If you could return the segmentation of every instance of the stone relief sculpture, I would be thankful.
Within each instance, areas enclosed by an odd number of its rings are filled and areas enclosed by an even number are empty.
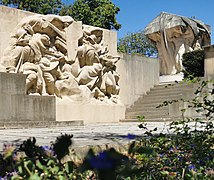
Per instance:
[[[184,68],[182,64],[182,57],[184,53],[190,51],[199,49],[203,46],[210,44],[210,32],[209,27],[202,22],[197,20],[175,15],[167,13],[162,13],[152,21],[145,29],[145,33],[149,39],[151,39],[155,44],[158,50],[160,65],[160,75],[170,75],[182,72]]]
[[[79,69],[77,77],[75,79],[79,85],[85,85],[94,93],[96,98],[104,98],[105,96],[112,97],[119,94],[119,88],[118,84],[119,76],[116,71],[116,63],[119,59],[119,57],[114,57],[108,53],[107,47],[103,46],[102,42],[103,32],[101,29],[93,29],[89,32],[82,30],[84,31],[83,36],[79,41],[80,46],[78,48],[77,52],[77,56],[76,56]]]
[[[116,56],[112,56],[109,52],[107,47],[103,45],[103,30],[94,27],[90,29],[82,27],[81,36],[76,43],[78,48],[75,51],[74,59],[68,59],[68,48],[68,44],[67,29],[74,21],[71,17],[67,16],[45,15],[34,15],[23,19],[17,26],[11,35],[10,46],[5,51],[4,55],[1,59],[0,63],[1,67],[1,71],[12,73],[21,73],[26,74],[26,94],[55,95],[60,98],[64,96],[70,96],[80,94],[83,88],[81,87],[87,88],[90,92],[90,96],[100,100],[109,99],[116,103],[118,98],[119,90],[118,79],[119,81],[119,76],[116,71],[116,65],[115,65],[120,58]]]

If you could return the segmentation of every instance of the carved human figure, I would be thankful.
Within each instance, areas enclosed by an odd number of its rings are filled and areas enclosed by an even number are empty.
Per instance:
[[[53,95],[54,93],[50,90],[55,88],[50,88],[53,84],[54,83],[53,78],[52,79],[50,74],[50,76],[46,75],[50,73],[51,72],[47,72],[47,69],[52,69],[48,71],[52,71],[57,67],[52,67],[57,63],[58,66],[59,62],[48,62],[51,60],[58,60],[62,54],[47,47],[50,45],[50,40],[48,36],[44,34],[41,34],[37,33],[32,36],[32,38],[29,42],[29,46],[30,48],[25,49],[25,50],[20,59],[16,68],[16,72],[21,72],[25,74],[29,73],[28,74],[28,77],[26,82],[27,92],[29,92],[30,85],[33,84],[37,84],[36,88],[38,93],[42,94],[46,94],[46,90],[48,94]],[[33,67],[35,66],[35,68],[33,68],[33,72],[28,69]],[[47,66],[46,68],[43,66]],[[50,60],[47,59],[49,58]]]
[[[94,93],[94,97],[98,99],[103,99],[106,95],[109,99],[114,95],[119,95],[119,88],[118,84],[119,76],[116,71],[116,67],[115,65],[119,59],[119,57],[114,57],[108,53],[108,49],[102,44],[102,38],[103,34],[102,30],[98,29],[94,29],[89,32],[85,31],[83,34],[85,35],[80,40],[81,47],[80,45],[77,52],[77,59],[79,63],[79,72],[76,78],[75,78],[79,85],[85,85]]]
[[[94,28],[82,26],[83,30],[75,40],[79,39],[74,46],[79,47],[71,52],[77,52],[68,57],[77,57],[71,59],[67,58],[70,51],[68,51],[68,46],[76,42],[69,42],[69,36],[67,37],[67,27],[70,33],[73,26],[68,27],[73,22],[73,18],[68,16],[62,17],[54,15],[36,15],[25,18],[19,23],[11,36],[11,43],[5,54],[1,63],[7,72],[14,73],[21,73],[26,74],[26,94],[55,95],[60,98],[64,96],[70,96],[80,94],[86,91],[90,98],[93,96],[98,99],[103,99],[116,97],[119,92],[119,87],[118,83],[119,77],[115,65],[119,59],[119,57],[114,57],[110,55],[107,47],[103,45],[103,31],[99,28]]]
[[[37,93],[38,94],[42,94],[42,73],[40,67],[37,65],[29,62],[25,62],[22,66],[22,73],[27,75],[26,80],[26,94],[33,94]]]
[[[180,73],[184,68],[182,64],[182,57],[185,52],[190,52],[195,48],[199,48],[202,46],[210,44],[210,34],[208,26],[203,23],[203,22],[196,20],[163,12],[152,21],[145,29],[145,33],[148,38],[154,42],[158,50],[160,65],[160,75],[170,75]]]
[[[83,37],[80,41],[82,42],[82,45],[78,47],[77,54],[77,60],[79,64],[79,72],[77,78],[76,76],[76,81],[77,81],[79,85],[87,85],[91,90],[94,85],[95,85],[96,81],[100,75],[100,73],[102,69],[102,65],[100,62],[100,58],[99,56],[104,53],[103,48],[101,44],[102,38],[102,30],[96,29],[97,30],[93,30],[90,32],[84,32],[84,36]]]
[[[26,24],[30,24],[33,28],[34,31],[38,33],[46,34],[51,38],[61,37],[65,42],[66,40],[66,29],[69,25],[73,23],[73,18],[69,16],[48,15],[47,15],[34,15],[23,19],[18,25],[18,26],[22,26]]]
[[[17,29],[11,36],[10,46],[7,48],[2,59],[1,60],[1,64],[5,67],[7,71],[15,71],[15,67],[17,66],[20,59],[23,59],[24,55],[25,57],[26,52],[28,52],[30,48],[29,46],[29,42],[31,39],[34,33],[34,32],[31,26],[29,25],[25,25],[22,27]]]
[[[66,56],[67,51],[66,46],[66,28],[73,22],[73,18],[66,16],[46,15],[48,16],[40,15],[34,15],[23,19],[17,26],[15,30],[11,36],[10,45],[1,61],[1,65],[6,69],[4,71],[16,73],[22,73],[27,75],[26,82],[26,94],[35,93],[44,94],[46,93],[52,95],[54,94],[53,89],[53,85],[57,79],[61,78],[57,75],[59,74],[55,75],[54,68],[48,72],[47,69],[52,67],[55,62],[52,61],[57,61],[61,65],[62,57],[65,59],[67,64],[68,60]],[[50,67],[42,68],[44,66],[44,62],[43,62],[46,57],[50,63]]]
[[[56,61],[52,62],[48,59],[49,58],[43,57],[39,63],[39,65],[42,71],[43,83],[42,94],[45,95],[54,95],[55,93],[55,82],[58,80],[63,79],[63,77],[61,71],[60,72],[58,68],[59,62],[60,61]],[[56,95],[58,95],[57,93]]]
[[[120,58],[121,57],[114,57],[110,55],[104,55],[101,59],[103,65],[102,76],[101,82],[100,89],[103,93],[109,97],[111,97],[113,95],[118,95],[120,89],[118,83],[119,79],[119,75],[116,71],[116,64]]]

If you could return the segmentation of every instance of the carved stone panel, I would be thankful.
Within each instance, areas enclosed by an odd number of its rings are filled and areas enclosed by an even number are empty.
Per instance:
[[[90,92],[86,98],[92,97],[101,101],[109,101],[117,103],[120,89],[118,84],[119,76],[116,70],[116,64],[121,57],[115,56],[114,48],[117,45],[109,45],[110,40],[104,40],[104,30],[96,27],[82,25],[82,22],[75,22],[72,17],[67,16],[47,15],[40,15],[36,14],[22,19],[11,33],[9,46],[5,50],[4,54],[1,58],[0,63],[0,69],[5,72],[12,73],[21,73],[26,75],[26,94],[50,95],[54,95],[59,98],[63,98],[63,96],[81,96],[85,91]]]

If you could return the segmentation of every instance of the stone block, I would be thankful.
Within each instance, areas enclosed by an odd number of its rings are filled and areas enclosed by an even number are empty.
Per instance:
[[[25,92],[25,75],[21,74],[2,73],[1,71],[0,76],[0,120],[1,122],[10,121],[45,121],[55,121],[56,119],[56,108],[55,97],[53,96],[36,96],[26,95]]]
[[[26,120],[27,121],[54,121],[56,120],[55,105],[55,97],[53,96],[42,96],[24,95],[13,95],[11,98],[11,103],[10,107],[12,107],[14,113],[12,118],[10,119],[14,119],[18,121]]]
[[[67,30],[67,46],[68,56],[69,60],[75,60],[77,48],[78,48],[78,41],[82,36],[83,35],[82,30],[82,22],[80,21],[76,22],[74,22],[70,25],[69,26]]]
[[[0,91],[1,95],[2,93],[10,95],[15,94],[25,94],[25,81],[26,75],[22,74],[18,74],[8,73],[0,72]]]
[[[108,123],[113,122],[118,123],[120,119],[124,119],[125,117],[125,106],[121,104],[108,104],[100,102],[96,103],[78,102],[73,102],[68,98],[64,97],[66,98],[61,99],[57,99],[56,104],[56,117],[57,121],[76,121],[83,120],[84,124],[99,123]]]

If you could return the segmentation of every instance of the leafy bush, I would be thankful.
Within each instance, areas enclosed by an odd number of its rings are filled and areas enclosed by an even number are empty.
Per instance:
[[[204,50],[198,50],[194,51],[183,54],[183,65],[185,69],[184,72],[184,76],[187,77],[189,75],[193,75],[195,77],[200,77],[204,76]]]
[[[148,39],[144,33],[142,30],[135,33],[129,33],[125,35],[125,37],[119,39],[118,44],[118,48],[117,46],[118,52],[132,54],[136,54],[145,56],[150,57],[157,57],[157,49],[153,43]]]

